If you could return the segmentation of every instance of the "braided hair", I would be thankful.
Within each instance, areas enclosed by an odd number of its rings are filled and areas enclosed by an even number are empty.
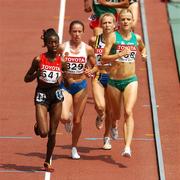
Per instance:
[[[48,46],[47,45],[47,44],[49,37],[54,36],[56,36],[58,39],[59,41],[59,37],[57,33],[53,28],[50,28],[46,30],[43,29],[43,34],[41,35],[41,39],[43,39],[44,43],[44,47]]]

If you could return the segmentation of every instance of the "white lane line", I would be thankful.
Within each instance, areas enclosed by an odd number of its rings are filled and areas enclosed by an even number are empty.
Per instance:
[[[51,178],[51,173],[49,172],[45,172],[45,179],[43,180],[50,180]],[[52,163],[52,156],[50,160],[50,166]]]
[[[5,172],[12,173],[27,173],[25,172],[30,173],[35,173],[44,172],[44,171],[30,170],[0,170],[0,173],[7,173]]]
[[[65,10],[66,0],[60,0],[60,9],[59,7],[60,10],[59,17],[58,32],[59,38],[59,42],[62,43],[63,37],[64,23]]]
[[[59,41],[61,45],[63,38],[64,23],[65,10],[66,0],[60,0],[60,4],[58,5],[60,5],[59,10],[60,8],[59,16],[58,29]],[[49,172],[45,172],[45,180],[50,180],[51,178],[51,173]],[[52,156],[51,158],[50,165],[52,162]]]
[[[134,141],[154,141],[154,138],[133,138]],[[94,141],[99,140],[103,140],[103,138],[84,138],[85,140]],[[124,138],[119,138],[116,140],[124,140]]]
[[[45,172],[45,180],[50,180],[51,177],[51,173],[49,172]]]
[[[0,136],[0,139],[32,139],[32,137],[28,136]]]

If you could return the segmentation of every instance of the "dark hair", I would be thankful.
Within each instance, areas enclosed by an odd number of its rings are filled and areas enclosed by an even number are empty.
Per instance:
[[[84,25],[82,21],[78,20],[75,20],[71,22],[69,26],[69,33],[74,25],[75,24],[80,24],[82,26],[83,30],[84,33]]]
[[[48,46],[47,45],[47,44],[49,37],[54,36],[56,36],[58,39],[59,41],[59,37],[57,33],[53,28],[50,28],[46,30],[43,30],[43,35],[42,33],[41,39],[43,39],[44,43],[44,47]]]

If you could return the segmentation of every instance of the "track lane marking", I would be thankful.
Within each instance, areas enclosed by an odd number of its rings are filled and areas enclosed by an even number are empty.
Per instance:
[[[60,0],[59,7],[60,10],[59,15],[58,29],[59,41],[61,45],[63,38],[64,23],[65,13],[66,0]],[[43,180],[50,180],[51,178],[51,173],[49,172],[45,172],[45,179]],[[52,162],[52,156],[51,158],[50,165]]]
[[[158,171],[160,180],[165,180],[165,171],[164,166],[163,155],[162,151],[160,135],[158,117],[157,108],[159,107],[156,102],[155,91],[153,76],[151,60],[151,56],[149,39],[147,26],[146,15],[145,11],[144,0],[140,0],[140,9],[142,25],[143,34],[144,36],[144,40],[147,52],[147,58],[148,80],[150,93],[151,107],[152,107],[153,125],[155,137],[155,141],[156,149],[158,164]]]
[[[134,141],[154,141],[154,138],[133,138]],[[84,140],[96,141],[97,140],[103,140],[103,138],[97,138],[91,137],[93,138],[84,138]],[[124,138],[119,138],[116,140],[112,140],[115,141],[120,140],[124,140]]]
[[[32,137],[30,136],[0,136],[0,139],[32,139]]]
[[[60,5],[59,10],[60,8],[59,17],[58,28],[59,42],[62,43],[63,37],[64,24],[65,12],[66,0],[60,0]]]

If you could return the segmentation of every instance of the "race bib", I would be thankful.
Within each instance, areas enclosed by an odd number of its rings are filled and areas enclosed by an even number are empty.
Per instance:
[[[61,102],[65,101],[64,100],[64,97],[62,91],[62,89],[57,89],[55,93],[56,94],[56,98]]]
[[[47,97],[46,98],[46,94],[39,92],[38,92],[36,96],[36,102],[41,103],[45,102]]]
[[[78,74],[82,74],[84,71],[85,66],[86,62],[86,59],[83,57],[71,57],[69,56],[64,58],[66,62],[67,72],[69,73]]]
[[[41,71],[41,74],[40,79],[47,83],[56,83],[61,75],[61,72],[48,70],[46,69],[45,69]]]
[[[87,19],[90,21],[96,21],[97,20],[97,16],[95,14],[91,14],[91,16]]]
[[[103,48],[96,48],[95,51],[96,62],[97,66],[110,66],[111,64],[110,63],[102,64],[101,59],[102,54],[103,52]]]
[[[96,48],[95,50],[96,64],[98,65],[102,65],[101,60],[101,58],[103,50],[102,48]]]
[[[136,46],[132,45],[118,45],[116,48],[116,53],[119,53],[123,51],[125,47],[126,48],[129,48],[131,52],[129,53],[131,54],[129,54],[117,59],[116,61],[121,62],[134,62],[135,60],[136,55],[137,51]]]

